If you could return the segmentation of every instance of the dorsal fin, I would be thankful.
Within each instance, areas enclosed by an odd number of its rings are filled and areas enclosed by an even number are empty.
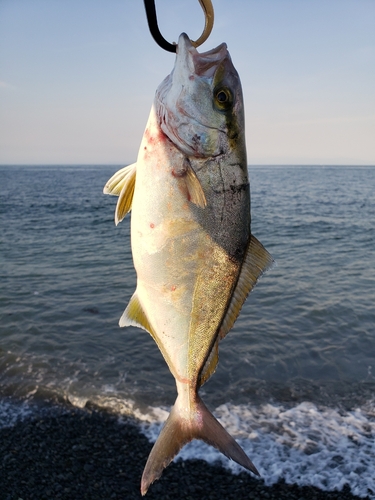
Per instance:
[[[220,329],[218,337],[204,365],[199,378],[199,386],[203,385],[211,376],[215,372],[218,361],[218,347],[219,341],[225,337],[232,328],[248,295],[254,287],[261,275],[272,265],[273,261],[272,257],[255,236],[251,235],[250,243],[246,252],[244,260],[236,286],[233,293],[225,316]]]
[[[210,353],[208,358],[205,363],[202,371],[199,377],[199,388],[212,376],[216,369],[218,363],[219,351],[218,349],[219,345],[219,340],[218,337]]]
[[[236,286],[231,298],[227,312],[222,324],[219,335],[221,340],[226,336],[233,326],[248,295],[254,287],[261,276],[265,271],[271,267],[274,261],[272,257],[269,253],[254,235],[251,235],[250,243],[246,252],[244,260]]]
[[[134,191],[136,175],[136,163],[123,168],[114,174],[107,182],[103,190],[104,194],[118,195],[119,199],[117,203],[115,214],[115,221],[116,225],[122,220],[131,209]]]

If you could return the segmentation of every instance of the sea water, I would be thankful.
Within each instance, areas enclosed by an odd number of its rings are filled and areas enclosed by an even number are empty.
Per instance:
[[[232,331],[221,343],[218,371],[201,390],[202,398],[227,429],[239,441],[269,485],[283,478],[286,482],[317,486],[326,490],[341,489],[347,482],[355,495],[375,497],[375,269],[375,168],[328,166],[274,167],[250,166],[252,231],[274,257],[276,265],[264,275],[246,302]],[[104,184],[119,166],[1,166],[0,177],[0,425],[9,426],[36,411],[38,401],[60,401],[83,407],[90,403],[138,418],[143,431],[154,441],[176,397],[175,382],[155,344],[145,331],[134,328],[119,329],[118,320],[135,288],[136,279],[130,249],[129,216],[116,228],[113,221],[116,198],[101,194]],[[178,458],[202,458],[209,461],[219,460],[236,473],[241,468],[204,444],[196,441],[183,448]]]

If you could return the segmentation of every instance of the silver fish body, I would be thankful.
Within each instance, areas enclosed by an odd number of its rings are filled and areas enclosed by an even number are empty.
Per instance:
[[[106,184],[103,192],[119,195],[115,218],[117,223],[132,209],[131,234],[133,260],[137,275],[137,288],[120,321],[120,326],[134,325],[147,330],[156,342],[176,380],[178,397],[169,417],[149,456],[142,478],[141,489],[142,495],[183,446],[193,439],[201,439],[217,448],[227,456],[257,474],[257,470],[241,448],[212,415],[199,398],[198,389],[214,373],[218,360],[218,343],[231,329],[247,296],[259,277],[272,262],[272,258],[250,231],[250,194],[244,133],[244,116],[241,84],[225,44],[200,55],[183,33],[179,39],[174,70],[159,86],[142,141],[136,163],[119,171]]]

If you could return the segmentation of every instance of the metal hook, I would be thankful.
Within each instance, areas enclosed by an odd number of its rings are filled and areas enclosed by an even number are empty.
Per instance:
[[[144,0],[145,7],[148,24],[151,34],[158,45],[162,48],[170,52],[176,52],[176,44],[171,44],[167,41],[165,39],[160,32],[157,22],[156,10],[155,5],[155,0]],[[205,25],[201,36],[195,41],[191,41],[193,46],[197,47],[203,44],[207,39],[212,31],[214,20],[214,12],[212,2],[211,0],[198,0],[201,6],[205,16]]]

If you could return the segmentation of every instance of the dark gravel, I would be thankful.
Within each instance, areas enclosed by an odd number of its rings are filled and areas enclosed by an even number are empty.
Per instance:
[[[0,500],[105,499],[140,499],[140,479],[151,445],[132,422],[119,423],[117,417],[103,411],[57,408],[40,414],[37,419],[28,419],[10,428],[0,429]],[[256,480],[246,473],[235,476],[220,466],[211,466],[200,460],[172,463],[164,472],[162,478],[151,486],[145,498],[150,500],[157,499],[175,500],[234,499],[316,500],[325,499],[346,500],[359,498],[351,495],[349,488],[339,492],[323,492],[315,488],[291,486],[282,483],[266,488],[261,480]]]

